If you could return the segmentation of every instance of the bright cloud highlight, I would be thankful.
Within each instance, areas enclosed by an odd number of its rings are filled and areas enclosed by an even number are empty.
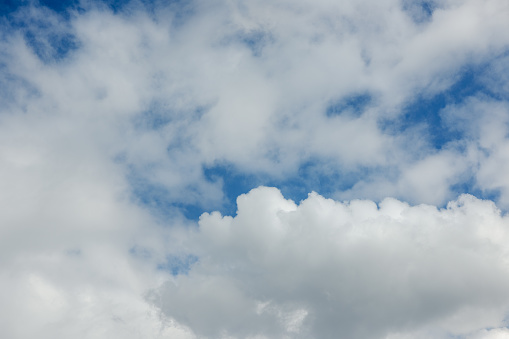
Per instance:
[[[235,217],[223,216],[216,212],[201,216],[198,230],[192,232],[188,245],[200,258],[186,275],[179,275],[150,296],[166,315],[186,324],[203,337],[232,336],[242,338],[260,336],[270,338],[280,337],[303,338],[383,338],[407,333],[412,336],[446,338],[450,335],[464,335],[483,329],[503,326],[509,300],[509,252],[507,247],[509,224],[507,217],[502,217],[494,204],[465,194],[442,210],[430,205],[412,206],[389,197],[378,204],[368,200],[357,200],[341,203],[313,193],[298,205],[284,198],[277,189],[260,187],[238,198],[238,212]]]

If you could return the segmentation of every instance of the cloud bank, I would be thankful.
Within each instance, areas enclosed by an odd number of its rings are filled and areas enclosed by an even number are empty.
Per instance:
[[[173,1],[67,1],[58,6],[43,0],[0,5],[0,286],[0,335],[7,338],[316,338],[503,338],[508,336],[507,210],[509,206],[509,77],[509,8],[504,0],[384,1]]]
[[[284,198],[276,188],[260,187],[238,198],[238,212],[235,217],[223,216],[216,212],[202,215],[198,228],[190,237],[189,249],[200,255],[187,274],[179,275],[150,296],[165,314],[189,326],[201,337],[227,337],[352,338],[447,337],[451,335],[465,335],[480,329],[502,326],[508,310],[509,292],[506,286],[509,282],[508,219],[501,216],[494,204],[465,194],[442,210],[430,205],[412,206],[389,197],[378,204],[368,200],[357,200],[341,203],[313,193],[298,205]]]

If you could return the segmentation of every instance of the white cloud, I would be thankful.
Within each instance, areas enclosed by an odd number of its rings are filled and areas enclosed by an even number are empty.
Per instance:
[[[315,157],[332,161],[336,167],[354,170],[359,166],[414,168],[429,153],[426,142],[410,145],[410,141],[427,138],[422,130],[420,136],[393,136],[380,129],[379,120],[399,115],[401,106],[423,94],[430,95],[451,85],[463,67],[488,61],[507,46],[505,9],[503,1],[453,1],[437,6],[428,22],[415,22],[406,8],[396,1],[344,3],[320,2],[253,2],[243,3],[218,1],[205,4],[196,1],[178,22],[168,7],[149,16],[133,4],[128,13],[115,14],[103,9],[95,9],[83,14],[75,13],[69,23],[63,22],[47,11],[30,10],[32,20],[54,28],[50,31],[42,31],[39,39],[47,44],[54,32],[75,34],[78,48],[61,61],[44,63],[25,45],[21,34],[14,34],[2,43],[6,53],[2,58],[10,74],[23,81],[5,83],[13,97],[9,111],[43,112],[68,119],[70,124],[88,123],[94,138],[102,138],[103,146],[113,157],[121,154],[126,164],[154,184],[166,187],[170,200],[185,200],[188,204],[206,200],[209,208],[222,199],[219,187],[202,178],[201,166],[229,162],[242,172],[267,173],[275,177],[295,174],[301,164]],[[344,116],[329,118],[325,116],[327,106],[357,92],[372,94],[373,101],[360,118]],[[409,191],[414,201],[429,201],[426,193],[418,189]],[[160,124],[156,131],[151,128],[157,118]],[[26,97],[31,90],[36,94]]]
[[[479,339],[503,339],[508,337],[509,335],[509,329],[507,328],[494,328],[496,329],[487,330],[483,330],[476,334],[468,338]]]
[[[102,338],[176,337],[183,330],[162,328],[158,313],[146,304],[142,294],[167,276],[154,270],[166,252],[163,247],[165,231],[159,228],[151,216],[130,200],[130,188],[119,165],[111,162],[108,155],[101,152],[100,141],[91,138],[87,124],[75,126],[66,119],[56,119],[51,116],[4,116],[2,118],[2,131],[0,138],[0,202],[2,209],[0,216],[0,272],[2,309],[0,313],[1,336],[8,338],[53,338],[57,337]],[[150,248],[151,257],[138,259],[129,253],[131,246],[144,246]]]
[[[388,196],[400,198],[412,203],[426,203],[441,206],[457,195],[450,187],[469,181],[469,178],[477,172],[479,162],[480,150],[476,147],[460,141],[459,145],[451,145],[451,147],[430,153],[418,160],[405,165],[400,165],[399,172],[396,176],[390,169],[380,171],[367,181],[358,181],[351,189],[336,192],[334,196],[337,200],[352,199],[359,196],[368,196],[374,199],[380,200]]]
[[[478,97],[472,97],[460,104],[448,106],[442,113],[452,127],[465,133],[466,139],[476,151],[476,156],[474,160],[476,184],[480,189],[489,192],[500,192],[500,197],[497,202],[506,209],[509,204],[509,183],[506,174],[509,169],[509,145],[507,137],[509,130],[509,107],[506,101],[490,99],[482,96]]]
[[[371,200],[337,203],[314,194],[299,206],[282,198],[276,189],[261,188],[239,198],[239,215],[233,218],[214,213],[202,217],[199,227],[172,212],[168,220],[160,221],[134,193],[138,185],[161,188],[168,210],[172,204],[195,204],[213,211],[225,200],[220,182],[211,182],[203,176],[202,166],[231,164],[242,173],[267,175],[275,180],[294,177],[302,164],[315,160],[343,173],[366,167],[374,173],[336,197],[381,199],[391,194],[411,202],[440,204],[453,197],[450,187],[472,172],[480,189],[502,191],[500,206],[507,206],[507,104],[479,96],[443,111],[469,137],[464,145],[448,145],[440,151],[430,150],[424,130],[393,136],[379,126],[381,120],[402,114],[401,107],[421,95],[429,96],[451,85],[465,66],[492,63],[482,81],[504,100],[506,58],[497,58],[507,46],[508,9],[503,0],[441,2],[428,20],[418,19],[417,9],[403,8],[400,1],[313,1],[248,2],[196,1],[179,17],[172,6],[147,14],[134,4],[125,12],[116,13],[89,3],[89,11],[71,13],[69,22],[50,11],[28,5],[13,16],[25,25],[11,27],[3,20],[0,44],[0,276],[0,335],[11,338],[159,338],[227,337],[335,337],[339,330],[350,337],[421,336],[445,332],[493,336],[506,334],[502,321],[507,303],[507,222],[490,203],[463,196],[446,211],[423,205],[411,207],[397,200],[384,200],[379,209]],[[326,107],[358,93],[368,93],[372,100],[360,114],[325,117]],[[170,278],[161,268],[172,256],[198,255],[188,274]],[[77,45],[60,58],[54,39],[72,34]],[[161,295],[162,314],[143,298],[150,288]],[[37,33],[31,41],[23,35],[29,30]],[[155,287],[170,279],[159,291]]]
[[[449,203],[446,210],[427,205],[412,206],[394,199],[386,199],[377,206],[373,201],[358,200],[342,203],[327,199],[313,193],[298,206],[291,201],[285,200],[277,189],[260,187],[238,198],[238,211],[235,217],[222,216],[216,212],[201,216],[199,229],[189,240],[189,247],[201,254],[188,275],[181,275],[154,292],[152,297],[166,315],[189,326],[199,335],[207,337],[262,335],[266,337],[319,338],[382,338],[392,334],[441,332],[444,339],[446,334],[465,335],[483,328],[501,326],[509,306],[509,293],[506,287],[509,281],[508,219],[500,215],[493,203],[465,195]]]

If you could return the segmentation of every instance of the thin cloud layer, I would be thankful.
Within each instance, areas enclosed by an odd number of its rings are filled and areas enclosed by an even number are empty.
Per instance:
[[[504,0],[398,1],[196,1],[164,3],[156,1],[97,1],[63,2],[59,6],[41,0],[0,6],[0,286],[0,336],[8,338],[229,338],[329,338],[340,333],[346,338],[495,338],[507,336],[507,218],[503,213],[509,206],[508,86],[509,8]]]

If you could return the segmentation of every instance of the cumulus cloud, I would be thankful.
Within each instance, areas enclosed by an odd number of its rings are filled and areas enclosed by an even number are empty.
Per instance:
[[[76,338],[317,337],[405,338],[461,336],[495,338],[506,334],[504,319],[507,309],[507,221],[492,203],[464,195],[457,199],[457,187],[491,196],[499,207],[508,207],[507,64],[509,9],[503,0],[398,1],[275,1],[193,1],[168,4],[131,1],[115,6],[95,1],[82,1],[58,13],[34,1],[0,17],[0,281],[0,335],[11,338]],[[185,217],[187,211],[220,210],[228,200],[227,174],[207,175],[207,169],[224,166],[240,176],[257,178],[248,188],[270,183],[296,187],[301,191],[325,191],[341,203],[313,193],[299,205],[283,198],[277,189],[260,188],[238,198],[238,216],[231,217],[215,212],[202,215],[198,225]],[[430,109],[443,128],[460,136],[435,148],[426,118],[414,121],[407,107],[438,98],[444,102]],[[459,93],[456,87],[464,82],[466,70],[473,73],[474,90]]]
[[[189,245],[200,257],[186,275],[179,275],[149,296],[166,315],[190,327],[200,336],[212,338],[229,336],[243,338],[254,336],[301,338],[395,338],[406,333],[422,337],[446,338],[450,335],[466,335],[487,327],[503,326],[509,300],[508,221],[492,203],[465,194],[442,209],[429,205],[412,206],[389,197],[378,204],[368,200],[334,201],[313,193],[298,205],[285,199],[276,188],[260,187],[238,198],[238,211],[235,217],[223,216],[217,212],[201,215],[199,227],[189,239]]]

